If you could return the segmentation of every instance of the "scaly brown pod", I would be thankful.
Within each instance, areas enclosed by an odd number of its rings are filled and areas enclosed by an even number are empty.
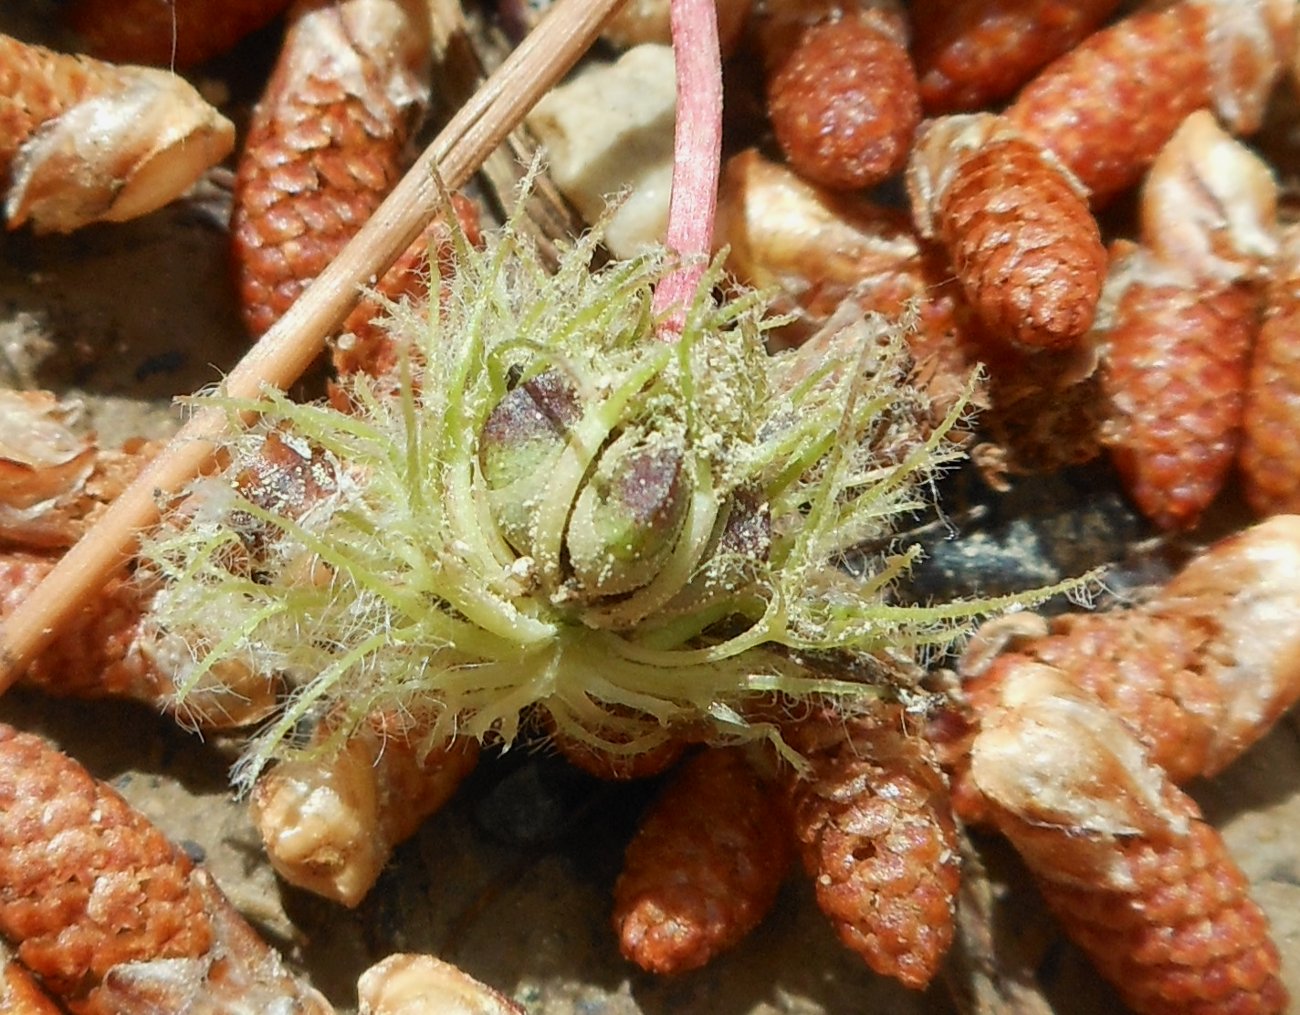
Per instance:
[[[1035,350],[1067,347],[1076,343],[1091,327],[1105,273],[1105,251],[1079,182],[1058,160],[1007,119],[989,114],[962,114],[931,120],[920,132],[910,157],[907,181],[914,219],[922,236],[936,239],[947,253],[968,300],[992,336]]]
[[[789,161],[802,176],[824,186],[840,189],[857,189],[878,183],[901,169],[921,114],[916,78],[906,47],[906,23],[895,0],[820,0],[813,4],[793,3],[769,4],[760,19],[758,30],[767,70],[767,108],[775,134]]]
[[[820,905],[844,943],[876,971],[917,989],[926,986],[936,974],[953,938],[956,893],[960,882],[960,855],[944,779],[934,754],[918,734],[909,733],[902,708],[881,707],[868,716],[802,723],[791,740],[804,753],[812,768],[807,774],[792,774],[788,781],[796,838]]]
[[[39,738],[0,725],[0,803],[7,818],[0,827],[0,933],[15,943],[19,960],[77,1015],[141,1015],[161,1011],[231,1011],[246,1007],[328,1015],[333,1009],[317,992],[297,978],[237,914],[208,876],[117,794]]]
[[[1042,71],[1005,111],[1008,119],[1028,137],[1054,152],[1098,202],[1135,184],[1186,116],[1199,109],[1213,109],[1230,130],[1241,135],[1258,129],[1272,87],[1291,54],[1295,9],[1290,0],[1183,0],[1158,9],[1144,9],[1092,35]]]
[[[314,0],[297,5],[274,74],[253,117],[237,173],[231,231],[242,312],[250,334],[260,335],[277,320],[366,220],[397,181],[410,135],[429,98],[429,34],[427,10],[410,0],[346,0],[338,4]]]
[[[1262,284],[1276,251],[1274,228],[1277,186],[1267,165],[1220,129],[1207,111],[1190,115],[1157,157],[1142,191],[1142,248],[1117,252],[1107,280],[1105,306],[1097,331],[1102,354],[1102,384],[1109,409],[1103,436],[1130,494],[1143,513],[1163,528],[1191,527],[1221,488],[1234,461],[1240,440],[1250,348],[1258,328]]]
[[[787,814],[771,801],[768,790],[739,748],[722,748],[700,752],[686,761],[654,804],[627,849],[624,867],[614,889],[614,922],[624,956],[649,971],[672,973],[695,969],[742,939],[769,911],[787,871],[792,853]]]
[[[913,51],[925,110],[932,115],[979,109],[1014,94],[1034,73],[1055,58],[1069,52],[1108,18],[1119,5],[1119,0],[911,0]]]
[[[1203,820],[1198,809],[1147,756],[1122,721],[1086,692],[1063,681],[1052,667],[1038,665],[1021,669],[1000,686],[996,706],[985,712],[971,751],[971,777],[989,803],[991,819],[1022,856],[1061,925],[1138,1015],[1214,1015],[1285,1012],[1288,1002],[1266,917],[1248,895],[1248,883],[1215,829]]]
[[[0,173],[5,185],[4,207],[9,229],[28,223],[37,231],[67,232],[92,222],[127,220],[154,210],[183,193],[209,167],[224,158],[234,144],[234,127],[180,77],[157,69],[113,65],[88,58],[58,53],[0,35]],[[89,133],[96,143],[83,143]]]

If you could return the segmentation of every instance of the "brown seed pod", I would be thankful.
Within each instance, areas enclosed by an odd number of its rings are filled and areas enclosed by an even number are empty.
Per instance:
[[[901,708],[885,708],[869,717],[804,724],[791,741],[812,763],[808,775],[793,775],[789,783],[796,836],[806,869],[814,881],[818,902],[846,946],[859,954],[875,970],[919,990],[934,977],[953,938],[955,899],[960,880],[960,857],[953,818],[947,802],[947,788],[933,753],[919,736],[908,733]]]
[[[1099,202],[1135,183],[1189,112],[1212,108],[1233,133],[1248,133],[1258,128],[1272,87],[1290,53],[1295,10],[1288,0],[1183,0],[1160,9],[1140,11],[1094,34],[1052,64],[1024,88],[1005,114],[1020,130],[1055,153]]]
[[[1278,975],[1280,962],[1263,913],[1248,895],[1248,883],[1215,829],[1203,820],[1196,806],[1149,760],[1122,722],[1084,692],[1063,683],[1049,666],[1023,667],[1001,686],[998,708],[986,713],[971,752],[971,777],[990,803],[992,819],[1021,854],[1065,932],[1081,947],[1134,1011],[1144,1015],[1223,1012],[1280,1013],[1287,1008],[1287,993]]]
[[[18,963],[5,943],[0,939],[0,1015],[59,1015],[61,1011],[28,970]]]
[[[276,321],[361,226],[397,181],[407,140],[429,97],[429,33],[427,11],[413,0],[345,0],[339,4],[313,0],[296,6],[276,69],[255,112],[237,170],[231,230],[241,309],[249,333],[259,335]]]
[[[1102,345],[1102,383],[1109,410],[1104,436],[1131,495],[1143,513],[1165,529],[1192,526],[1226,480],[1240,440],[1249,351],[1259,325],[1260,281],[1269,273],[1277,248],[1275,235],[1276,185],[1268,166],[1220,128],[1207,111],[1190,114],[1158,156],[1143,187],[1140,206],[1143,247],[1137,251],[1118,246],[1108,278],[1097,331]]]
[[[53,549],[72,545],[108,502],[118,494],[159,448],[157,443],[131,439],[120,449],[99,448],[92,437],[78,431],[73,424],[79,405],[60,403],[51,393],[34,391],[0,391],[0,541],[31,549]]]
[[[5,212],[10,229],[29,223],[37,232],[67,232],[92,222],[123,221],[153,211],[183,193],[204,171],[227,155],[234,144],[234,127],[176,74],[150,68],[122,67],[31,45],[0,35],[0,176],[5,180]],[[85,144],[88,133],[96,143]]]
[[[1178,784],[1219,773],[1259,740],[1300,698],[1300,599],[1293,579],[1300,564],[1300,517],[1283,514],[1219,542],[1193,560],[1148,601],[1136,607],[1103,613],[1074,613],[1052,618],[1042,630],[1012,639],[1009,651],[984,664],[967,663],[965,692],[979,717],[998,704],[1001,686],[1021,671],[1050,666],[1063,680],[1093,696],[1136,735],[1151,759]]]
[[[787,4],[784,8],[769,7],[759,27],[767,70],[766,88],[768,112],[776,137],[790,164],[806,179],[835,189],[857,189],[878,183],[902,169],[921,114],[916,78],[906,47],[905,25],[895,3],[884,0],[851,0],[847,3]]]
[[[1134,503],[1145,516],[1164,529],[1192,527],[1223,486],[1238,449],[1250,347],[1258,327],[1259,290],[1246,284],[1208,290],[1136,252],[1117,261],[1111,278],[1125,277],[1122,294],[1104,331],[1102,382],[1108,409],[1102,437]]]
[[[686,761],[651,808],[627,850],[623,869],[614,888],[614,925],[624,957],[655,973],[675,973],[697,968],[740,941],[770,909],[790,864],[791,850],[788,819],[738,748],[704,750]]]
[[[1109,17],[1119,5],[1119,0],[911,0],[913,55],[917,70],[922,101],[927,112],[932,115],[979,109],[1011,95],[1048,62],[1071,50]]]
[[[1300,430],[1300,344],[1294,340],[1300,325],[1300,226],[1292,225],[1284,232],[1275,272],[1266,289],[1262,322],[1254,347],[1247,383],[1240,462],[1245,494],[1252,508],[1261,515],[1300,511],[1300,448],[1295,437]]]
[[[1059,348],[1074,344],[1091,327],[1105,272],[1105,254],[1098,229],[1076,180],[1052,155],[1027,139],[1005,119],[989,114],[963,114],[931,120],[920,132],[909,163],[907,181],[917,228],[923,236],[935,238],[946,250],[967,297],[992,335],[1032,349]]]
[[[289,4],[288,0],[119,0],[75,0],[63,11],[67,22],[93,56],[116,62],[186,68],[205,61],[226,52],[245,36],[272,22]]]
[[[0,933],[16,944],[18,958],[77,1015],[140,1015],[160,1011],[284,1009],[322,1015],[333,1011],[325,1000],[286,970],[277,955],[246,925],[207,876],[116,793],[40,739],[0,725],[0,803],[6,818],[0,825]]]
[[[251,810],[273,868],[288,882],[347,906],[356,906],[364,898],[399,843],[410,837],[424,820],[442,806],[477,763],[478,745],[474,740],[458,740],[431,750],[422,743],[422,731],[415,719],[375,714],[364,727],[340,744],[331,742],[335,735],[328,723],[321,723],[305,757],[287,760],[264,773],[253,788]]]

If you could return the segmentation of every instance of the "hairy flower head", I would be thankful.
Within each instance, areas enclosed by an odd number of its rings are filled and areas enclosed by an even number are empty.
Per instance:
[[[477,251],[460,241],[456,269],[424,311],[394,307],[391,326],[401,352],[395,377],[343,380],[347,412],[325,403],[297,404],[274,390],[253,401],[224,400],[230,411],[257,419],[230,441],[226,470],[195,485],[183,510],[145,546],[146,568],[162,580],[153,620],[161,634],[183,638],[193,655],[180,695],[232,658],[284,680],[293,691],[250,749],[243,778],[292,745],[300,725],[328,714],[341,737],[375,710],[419,715],[432,743],[457,734],[514,741],[526,716],[540,709],[565,736],[617,753],[646,750],[681,732],[718,740],[773,734],[768,725],[744,719],[747,702],[772,696],[835,696],[853,707],[900,688],[881,685],[881,661],[950,640],[962,621],[998,603],[917,607],[891,603],[890,588],[916,554],[910,549],[850,556],[862,545],[887,546],[897,517],[918,507],[936,470],[956,454],[943,429],[928,427],[926,398],[912,386],[903,334],[881,320],[849,314],[799,350],[770,356],[763,347],[764,303],[755,293],[715,304],[718,270],[708,271],[675,342],[657,341],[651,294],[673,265],[662,251],[593,270],[594,235],[571,246],[551,273],[513,222]]]

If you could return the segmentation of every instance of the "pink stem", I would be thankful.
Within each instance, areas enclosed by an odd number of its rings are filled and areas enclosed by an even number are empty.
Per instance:
[[[672,182],[666,244],[682,263],[658,284],[652,306],[656,313],[671,311],[660,326],[658,338],[673,341],[683,330],[686,309],[704,272],[711,251],[721,158],[722,78],[715,0],[671,0],[670,14],[675,63],[677,101]]]

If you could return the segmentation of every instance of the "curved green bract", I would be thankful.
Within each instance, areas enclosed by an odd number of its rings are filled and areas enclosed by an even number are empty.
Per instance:
[[[222,659],[233,658],[288,680],[293,692],[253,744],[241,775],[249,781],[270,758],[293,748],[302,723],[330,714],[332,727],[346,730],[376,709],[421,715],[431,742],[458,734],[512,742],[530,708],[545,709],[554,727],[583,742],[617,752],[647,750],[684,727],[726,740],[772,733],[741,718],[746,700],[779,692],[795,698],[833,696],[855,708],[908,689],[859,677],[891,669],[877,663],[951,640],[971,618],[999,604],[894,605],[889,594],[915,555],[906,549],[845,564],[846,555],[863,544],[887,545],[896,518],[920,505],[937,469],[956,455],[945,430],[926,425],[926,400],[911,384],[902,334],[878,319],[848,318],[798,351],[769,356],[763,345],[765,302],[753,293],[715,305],[716,266],[708,272],[677,341],[661,342],[650,310],[653,288],[673,266],[662,251],[593,271],[594,235],[575,243],[552,273],[512,222],[478,251],[459,239],[456,269],[424,314],[394,306],[390,326],[402,351],[396,378],[344,380],[349,413],[324,404],[297,404],[273,390],[250,402],[213,396],[233,413],[256,415],[256,424],[231,440],[229,469],[196,485],[182,518],[165,527],[145,547],[146,566],[162,578],[152,623],[188,642],[195,660],[178,687],[182,697]],[[615,446],[669,450],[638,461],[673,462],[673,501],[637,575],[637,539],[616,547],[619,585],[614,594],[569,572],[566,543],[575,503]],[[520,524],[507,531],[482,463],[484,426],[509,392],[541,377],[559,379],[576,404],[574,418],[528,450],[547,464],[536,483],[514,483],[522,502],[506,505]],[[271,433],[319,460],[328,491],[303,511],[284,513],[235,481]],[[627,539],[617,499],[590,516],[621,521],[608,530]],[[728,535],[747,523],[749,541]]]

